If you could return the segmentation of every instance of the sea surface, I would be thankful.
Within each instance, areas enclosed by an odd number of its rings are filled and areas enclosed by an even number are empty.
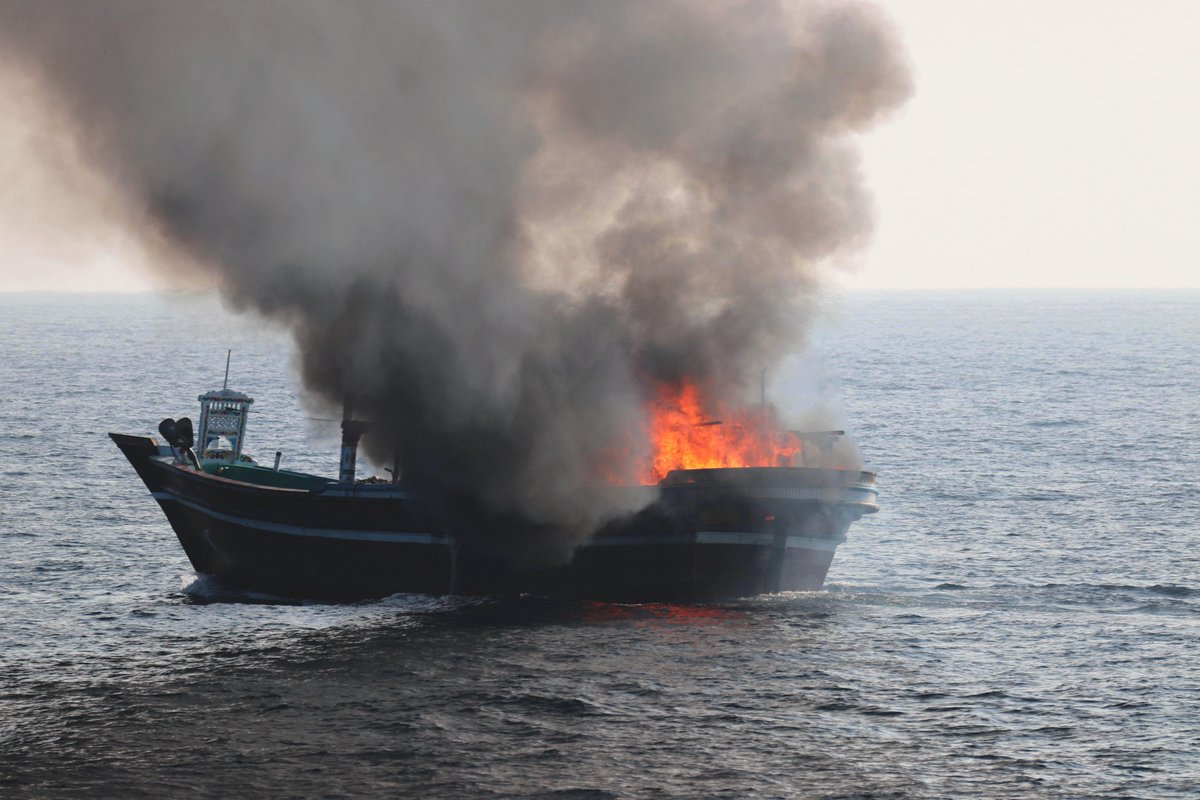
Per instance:
[[[256,397],[247,448],[267,462],[282,449],[284,466],[334,475],[338,427],[301,399],[288,339],[261,323],[229,313],[211,295],[0,295],[0,797],[845,798],[1197,798],[1200,786],[1200,291],[1171,293],[1039,292],[854,294],[830,301],[807,360],[772,386],[781,402],[816,393],[841,397],[837,410],[880,478],[882,511],[856,524],[835,559],[825,590],[701,605],[623,605],[404,596],[351,605],[296,604],[230,590],[195,576],[158,507],[106,436],[107,431],[153,432],[162,416],[197,416],[197,394],[221,386],[227,348],[234,349],[230,385]]]

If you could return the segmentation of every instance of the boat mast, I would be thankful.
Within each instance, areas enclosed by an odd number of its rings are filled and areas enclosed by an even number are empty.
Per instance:
[[[236,462],[241,458],[248,412],[253,399],[239,392],[228,390],[228,383],[232,350],[228,348],[223,386],[221,390],[214,390],[198,397],[201,405],[198,445],[198,454],[201,460],[220,460]],[[215,446],[224,437],[230,444],[228,451]]]

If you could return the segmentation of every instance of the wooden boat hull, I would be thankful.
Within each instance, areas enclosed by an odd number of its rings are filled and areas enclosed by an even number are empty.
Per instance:
[[[221,477],[181,465],[151,437],[110,434],[161,506],[196,571],[238,587],[289,597],[328,600],[358,600],[404,592],[471,595],[532,593],[628,602],[728,598],[780,591],[820,589],[835,552],[852,521],[877,509],[873,475],[829,470],[780,468],[679,471],[658,487],[658,499],[641,512],[606,526],[577,548],[568,564],[550,569],[498,568],[496,556],[452,535],[421,499],[396,486],[330,484],[306,489],[265,486]]]

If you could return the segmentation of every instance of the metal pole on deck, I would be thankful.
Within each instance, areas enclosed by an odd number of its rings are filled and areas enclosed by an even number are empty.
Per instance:
[[[342,441],[339,471],[339,482],[353,486],[355,480],[357,444],[365,426],[353,420],[353,399],[348,393],[344,400],[342,426]]]

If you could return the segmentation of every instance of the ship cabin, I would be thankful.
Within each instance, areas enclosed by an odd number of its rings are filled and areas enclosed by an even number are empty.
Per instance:
[[[248,413],[254,400],[247,395],[226,388],[212,391],[198,397],[201,404],[201,412],[197,443],[198,456],[202,462],[214,462],[236,463],[242,460],[249,461],[249,457],[242,455]]]
[[[201,410],[197,441],[197,453],[200,469],[209,474],[260,486],[309,490],[322,490],[337,483],[328,478],[280,468],[282,453],[276,452],[273,467],[259,465],[253,457],[243,452],[249,411],[254,399],[243,393],[224,388],[199,395]]]

